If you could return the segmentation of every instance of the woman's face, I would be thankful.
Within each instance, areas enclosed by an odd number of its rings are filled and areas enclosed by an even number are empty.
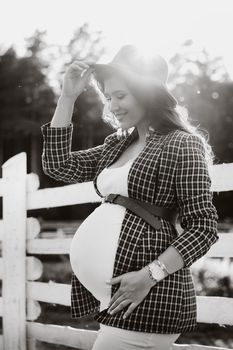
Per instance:
[[[145,122],[145,117],[146,113],[145,108],[141,105],[130,91],[126,84],[123,80],[117,77],[110,77],[104,80],[104,94],[106,98],[108,106],[107,106],[109,110],[113,113],[118,122],[119,126],[123,129],[127,129],[134,126],[140,126],[138,125]]]

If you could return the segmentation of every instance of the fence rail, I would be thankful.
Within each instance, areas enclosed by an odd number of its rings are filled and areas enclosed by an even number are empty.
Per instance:
[[[3,319],[3,333],[0,337],[0,348],[6,350],[36,350],[36,339],[44,342],[63,345],[81,349],[91,349],[98,331],[83,330],[65,326],[48,325],[35,322],[41,312],[40,302],[52,303],[70,306],[70,298],[71,286],[52,282],[44,283],[35,281],[41,277],[43,270],[43,265],[39,259],[33,256],[27,256],[27,254],[69,254],[71,238],[56,238],[52,239],[38,238],[41,229],[39,221],[35,218],[27,216],[27,210],[55,207],[78,204],[100,202],[100,198],[94,190],[92,182],[71,185],[55,188],[39,189],[39,179],[37,174],[26,174],[26,153],[22,152],[16,155],[2,165],[3,177],[0,181],[0,194],[3,198],[3,220],[0,220],[0,241],[2,248],[2,258],[0,258],[0,277],[3,281],[2,296],[0,300],[0,315]],[[198,322],[209,323],[216,323],[222,325],[233,325],[233,298],[207,296],[197,296],[197,312]],[[219,192],[233,190],[233,163],[214,165],[211,170],[212,191]],[[233,257],[233,233],[219,233],[220,239],[211,248],[205,256],[212,257]],[[219,350],[224,348],[196,345],[181,345],[175,344],[172,349],[177,350],[206,349]]]

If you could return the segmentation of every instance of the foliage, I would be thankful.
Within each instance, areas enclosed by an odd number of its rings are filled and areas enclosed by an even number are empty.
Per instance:
[[[175,54],[170,61],[172,68],[170,74],[170,84],[181,105],[187,107],[190,117],[196,125],[200,125],[200,129],[206,131],[209,141],[213,148],[216,158],[215,163],[233,162],[233,144],[232,140],[233,126],[233,85],[225,68],[222,58],[218,57],[211,58],[206,49],[196,49],[193,42],[191,40],[184,42],[181,52]]]
[[[197,295],[210,296],[217,296],[233,298],[233,276],[232,272],[233,270],[233,258],[213,258],[201,257],[203,258],[198,260],[192,267],[192,274],[194,279]]]
[[[2,137],[12,136],[12,134],[20,135],[39,134],[38,125],[44,122],[52,113],[52,108],[54,108],[54,93],[46,81],[46,76],[42,73],[41,68],[35,56],[18,58],[13,48],[9,48],[0,58],[0,103],[1,107],[0,116],[0,133]]]
[[[180,52],[176,53],[170,60],[171,66],[170,78],[169,83],[174,93],[181,105],[186,107],[193,125],[197,126],[200,131],[206,134],[206,137],[213,149],[215,156],[214,164],[233,162],[233,84],[224,66],[223,58],[219,57],[211,57],[205,49],[197,49],[191,39],[187,40],[181,48]],[[214,203],[218,210],[219,219],[232,218],[233,195],[231,191],[218,194],[214,193]]]

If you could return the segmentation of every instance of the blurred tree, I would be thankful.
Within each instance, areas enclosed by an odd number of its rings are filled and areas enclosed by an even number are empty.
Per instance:
[[[38,170],[36,155],[37,138],[40,134],[39,125],[47,121],[51,117],[54,106],[54,101],[55,95],[53,91],[46,80],[46,76],[42,73],[39,61],[33,53],[30,57],[17,57],[16,53],[11,46],[0,58],[0,104],[1,108],[0,115],[0,138],[5,144],[4,151],[1,155],[3,161],[18,152],[27,149],[30,162],[29,163],[30,168],[34,171]],[[35,157],[30,157],[32,153]],[[3,152],[3,147],[0,148]]]
[[[212,57],[205,48],[195,47],[194,43],[191,39],[185,41],[181,47],[180,51],[175,54],[170,60],[172,67],[170,74],[170,79],[173,84],[181,83],[185,81],[190,85],[198,80],[196,79],[201,79],[201,81],[205,81],[205,79],[213,81],[224,82],[231,80],[226,70],[222,57]]]
[[[29,171],[39,172],[40,163],[39,159],[41,150],[38,147],[42,141],[37,138],[41,137],[40,126],[51,119],[55,108],[55,103],[59,93],[50,86],[49,74],[52,70],[55,56],[51,57],[51,47],[47,45],[45,40],[46,32],[36,30],[32,36],[26,39],[26,53],[24,57],[18,57],[13,47],[10,48],[0,56],[0,103],[1,107],[0,122],[0,130],[1,142],[5,144],[4,151],[2,144],[1,160],[2,162],[18,152],[23,150],[27,151],[30,161]],[[101,102],[91,86],[89,90],[80,97],[78,103],[75,107],[74,114],[78,115],[79,122],[74,121],[75,127],[79,135],[77,148],[82,148],[89,147],[102,141],[103,135],[109,132],[106,127],[96,129],[96,122],[98,125],[104,122],[100,120],[101,110]],[[100,44],[100,32],[90,33],[87,23],[75,31],[74,35],[67,46],[60,47],[58,51],[53,51],[53,55],[60,53],[56,58],[60,61],[61,69],[58,80],[61,84],[61,78],[67,65],[71,63],[75,57],[85,57],[95,61],[104,51]],[[95,129],[99,131],[97,135],[92,131]]]
[[[192,40],[187,40],[183,45],[180,52],[177,53],[170,59],[171,67],[169,83],[180,104],[186,107],[189,115],[194,125],[199,125],[201,130],[206,133],[215,155],[215,164],[233,162],[233,84],[227,72],[221,57],[211,57],[205,49],[201,50],[196,48]],[[216,199],[216,204],[219,209],[220,218],[227,217],[233,217],[231,210],[233,203],[233,197],[232,192],[228,192]]]
[[[88,23],[85,23],[75,30],[72,37],[67,45],[45,45],[44,40],[46,32],[36,32],[33,37],[28,39],[28,45],[33,57],[39,58],[43,65],[41,69],[47,76],[50,84],[53,88],[58,98],[60,94],[63,76],[68,66],[76,59],[80,58],[96,62],[105,52],[102,42],[102,36],[101,31],[97,31],[93,32],[90,28]],[[74,133],[73,145],[75,149],[85,149],[96,145],[102,142],[104,137],[112,130],[101,118],[103,106],[91,83],[88,90],[80,95],[76,102],[73,115]]]
[[[232,95],[233,85],[225,68],[221,57],[216,57],[211,58],[205,49],[201,50],[195,49],[192,40],[187,40],[183,45],[183,50],[172,57],[170,61],[171,65],[170,79],[169,82],[181,105],[187,107],[190,117],[194,122],[209,133],[209,140],[214,149],[216,157],[216,162],[233,162],[233,146],[232,142],[233,122],[233,114],[232,109],[233,99]],[[221,130],[222,132],[215,132]]]
[[[0,162],[2,163],[14,155],[22,151],[26,151],[28,159],[28,172],[36,172],[39,176],[42,187],[64,185],[64,183],[58,183],[44,175],[41,166],[42,138],[40,127],[43,123],[50,121],[54,112],[57,98],[60,92],[62,74],[66,68],[75,58],[80,57],[95,61],[103,54],[104,50],[101,44],[101,37],[100,32],[91,32],[87,24],[85,24],[76,30],[67,46],[46,45],[46,32],[37,30],[32,36],[26,39],[26,54],[22,57],[18,57],[13,47],[0,52],[0,104],[1,108],[0,115]],[[80,95],[74,109],[74,128],[73,149],[83,149],[102,143],[104,137],[110,132],[110,128],[101,119],[102,105],[92,86],[86,92]],[[72,216],[71,209],[67,208],[64,212],[64,216]]]
[[[77,100],[75,105],[73,118],[74,130],[75,134],[78,136],[74,141],[75,148],[84,149],[92,147],[102,142],[104,137],[112,131],[109,125],[103,122],[101,118],[103,106],[93,86],[90,84],[87,91],[82,93]],[[60,47],[61,67],[59,73],[58,80],[61,88],[63,74],[69,65],[75,60],[81,58],[85,60],[89,60],[95,62],[106,52],[102,44],[102,36],[101,31],[92,32],[89,27],[89,23],[84,23],[83,25],[75,30],[73,36],[66,47]]]

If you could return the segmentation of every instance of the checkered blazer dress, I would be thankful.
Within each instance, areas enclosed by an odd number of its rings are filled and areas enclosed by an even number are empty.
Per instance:
[[[180,224],[184,232],[178,235],[177,229],[168,221],[160,217],[161,229],[155,229],[127,208],[121,229],[114,265],[113,277],[121,275],[126,272],[138,270],[154,260],[170,245],[176,248],[183,258],[185,264],[183,268],[168,276],[153,287],[145,298],[131,313],[127,318],[123,319],[124,309],[113,315],[108,314],[106,308],[100,312],[100,303],[79,281],[73,272],[71,282],[71,318],[76,318],[92,314],[94,319],[106,325],[131,330],[154,333],[180,333],[194,330],[197,326],[195,289],[190,269],[191,265],[205,254],[218,239],[217,230],[218,215],[215,207],[212,202],[211,181],[205,156],[205,151],[202,141],[195,135],[177,129],[165,135],[156,131],[147,139],[145,147],[132,163],[128,177],[128,192],[130,197],[159,206],[178,209]],[[97,176],[104,168],[114,162],[137,136],[138,132],[136,128],[127,136],[118,141],[116,131],[106,137],[103,144],[86,150],[71,151],[73,123],[66,127],[50,127],[50,122],[41,126],[43,137],[43,143],[42,164],[44,173],[53,178],[68,183],[79,183],[92,180],[96,191],[101,196],[96,183]],[[112,288],[112,297],[119,287],[116,283]]]

